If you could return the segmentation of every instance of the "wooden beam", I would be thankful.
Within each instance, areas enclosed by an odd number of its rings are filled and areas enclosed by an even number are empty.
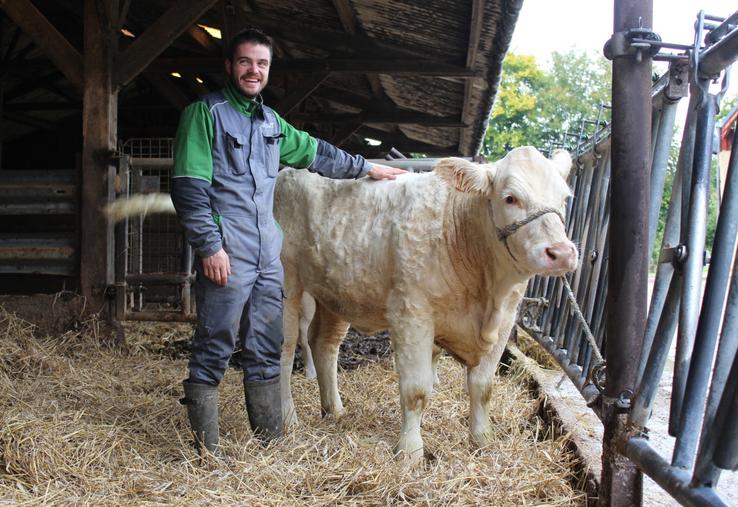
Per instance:
[[[428,55],[420,51],[370,38],[358,32],[353,35],[345,32],[310,26],[283,18],[274,18],[249,12],[244,14],[250,25],[257,26],[276,39],[288,41],[298,44],[326,50],[333,54],[342,52],[357,55],[370,54],[376,57],[399,58],[426,58]]]
[[[356,116],[356,121],[349,123],[344,127],[335,133],[330,142],[332,145],[340,147],[353,136],[353,134],[360,129],[364,122],[365,111]]]
[[[472,70],[475,65],[483,23],[485,0],[473,0],[472,5],[466,61],[466,68]],[[464,84],[464,90],[461,117],[462,121],[469,123],[469,103],[471,100],[474,83],[474,79],[468,79]],[[469,128],[464,128],[459,131],[459,150],[464,150],[469,130]],[[475,155],[470,153],[469,155]]]
[[[366,97],[347,91],[330,87],[324,85],[314,92],[312,96],[338,104],[346,105],[360,110],[367,109],[372,102],[371,97]]]
[[[175,3],[123,52],[115,58],[117,70],[115,74],[114,82],[115,86],[124,86],[138,75],[178,37],[191,26],[209,9],[215,4],[217,0],[180,0]]]
[[[344,30],[352,36],[356,34],[356,21],[354,12],[348,0],[332,0]]]
[[[92,312],[105,312],[105,289],[113,283],[113,228],[100,210],[114,198],[115,170],[108,157],[116,149],[117,133],[117,88],[113,83],[113,56],[115,52],[115,41],[113,20],[103,19],[104,11],[98,9],[98,0],[84,0],[84,62],[83,135],[80,211],[81,232],[80,237],[80,287],[83,296],[87,298],[88,306]]]
[[[236,33],[237,33],[239,24],[238,22],[237,11],[231,0],[220,0],[219,10],[222,23],[221,28],[221,35],[224,42],[222,48],[223,57],[227,57],[226,53],[229,42]]]
[[[328,73],[321,73],[307,76],[300,84],[286,95],[276,104],[274,108],[280,115],[285,116],[289,114],[293,110],[304,100],[312,94],[329,75]]]
[[[291,73],[325,73],[330,72],[355,74],[360,73],[377,74],[428,76],[469,78],[478,76],[479,72],[442,61],[426,59],[367,59],[345,58],[327,58],[325,59],[294,59],[275,61],[271,69],[272,74]],[[196,57],[192,58],[161,58],[156,60],[156,64],[164,70],[170,71],[195,70],[217,72],[222,70],[223,62],[221,58],[209,57]]]
[[[199,26],[193,25],[186,31],[190,36],[194,40],[209,53],[220,56],[221,50],[220,46],[214,42],[214,39],[203,29]]]
[[[83,63],[82,56],[33,4],[30,0],[0,0],[0,6],[12,21],[22,29],[76,88],[81,94],[83,87]]]
[[[465,127],[466,125],[460,121],[458,117],[436,116],[412,111],[400,110],[393,111],[369,111],[365,112],[364,123],[407,124],[414,124],[441,127]],[[357,119],[357,114],[351,113],[293,113],[292,118],[304,121],[332,123],[352,123]]]
[[[167,101],[177,110],[181,111],[191,103],[192,99],[183,92],[180,88],[173,84],[167,75],[155,69],[149,68],[143,71],[144,78],[150,83],[161,97],[163,99]]]
[[[419,152],[438,153],[442,152],[447,153],[457,153],[459,149],[455,146],[439,146],[426,143],[407,137],[403,132],[396,128],[390,131],[364,126],[359,133],[362,137],[368,137],[382,141],[382,146],[388,149],[391,145],[402,152]]]

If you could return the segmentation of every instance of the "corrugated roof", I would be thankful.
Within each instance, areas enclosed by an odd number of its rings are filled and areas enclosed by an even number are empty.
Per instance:
[[[214,3],[198,22],[226,30],[252,25],[262,28],[277,41],[274,67],[264,99],[297,126],[353,151],[376,157],[393,147],[401,151],[474,156],[479,149],[498,84],[503,59],[509,45],[522,0],[294,0],[287,2],[259,0],[222,0]],[[151,118],[157,118],[157,135],[175,134],[177,114],[162,113],[163,108],[176,107],[222,85],[222,42],[195,28],[182,34],[150,64],[146,72],[125,85],[119,92],[119,133],[142,138],[152,132]],[[81,114],[81,96],[9,20],[3,16],[0,49],[5,56],[6,113],[2,124],[6,142],[58,122],[60,118]],[[82,53],[83,2],[72,0],[36,0],[33,5]],[[123,26],[139,37],[177,2],[168,0],[131,0]],[[309,83],[318,83],[288,111],[280,111],[279,105]],[[366,145],[365,137],[380,138],[384,143],[377,148]],[[182,69],[182,79],[169,78],[168,70]],[[121,35],[122,49],[134,40]],[[44,81],[32,68],[48,75]],[[205,81],[201,84],[194,82],[195,76]]]

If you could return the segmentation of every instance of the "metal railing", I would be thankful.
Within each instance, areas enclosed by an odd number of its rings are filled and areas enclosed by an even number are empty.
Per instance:
[[[699,13],[694,48],[684,54],[665,58],[673,63],[669,74],[653,87],[651,182],[648,237],[649,250],[653,248],[674,126],[676,104],[684,93],[685,63],[689,61],[690,99],[644,335],[634,392],[622,392],[616,400],[606,400],[608,376],[602,365],[593,364],[591,347],[583,337],[580,323],[572,314],[560,279],[537,278],[531,281],[518,321],[557,361],[598,416],[604,418],[604,405],[610,404],[627,416],[626,434],[621,441],[625,454],[644,472],[684,505],[727,505],[715,490],[722,470],[738,469],[738,300],[738,270],[734,258],[738,228],[738,141],[734,142],[713,244],[706,245],[707,219],[715,119],[723,89],[712,93],[708,84],[738,57],[738,12],[725,21]],[[580,244],[583,262],[569,281],[600,349],[606,349],[605,305],[608,288],[608,267],[611,177],[609,137],[598,137],[578,147],[573,179],[574,197],[567,221],[570,237]],[[648,425],[670,353],[675,357],[668,431],[675,439],[672,457],[662,456],[648,441]],[[712,247],[702,301],[702,284],[707,248]],[[707,27],[712,29],[706,36],[707,48],[700,46]],[[710,27],[706,21],[718,21]]]

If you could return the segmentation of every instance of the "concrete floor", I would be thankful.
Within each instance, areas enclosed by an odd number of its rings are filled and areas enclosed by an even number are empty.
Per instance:
[[[566,431],[570,432],[573,440],[591,475],[598,479],[601,474],[601,446],[603,427],[596,415],[586,406],[582,397],[576,388],[562,372],[542,369],[532,359],[524,358],[526,365],[531,374],[547,397],[547,402],[560,418]],[[667,434],[673,360],[667,364],[654,408],[654,413],[648,424],[650,440],[653,446],[666,460],[670,462],[675,440]],[[679,506],[678,502],[644,474],[644,490],[643,507],[653,507]],[[738,472],[723,471],[717,491],[729,506],[738,506]]]

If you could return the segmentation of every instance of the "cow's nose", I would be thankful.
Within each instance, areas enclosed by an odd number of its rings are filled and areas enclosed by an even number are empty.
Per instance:
[[[577,255],[575,247],[571,244],[562,242],[551,245],[545,249],[545,253],[551,263],[554,267],[569,268],[576,263],[576,257]]]

